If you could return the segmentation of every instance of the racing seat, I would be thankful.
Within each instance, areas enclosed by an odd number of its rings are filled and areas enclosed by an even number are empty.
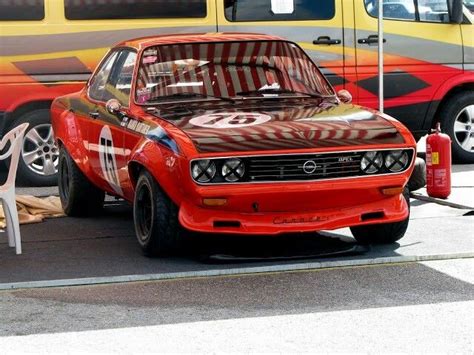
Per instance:
[[[19,225],[19,221],[15,197],[15,182],[18,164],[24,136],[29,123],[23,123],[7,133],[0,142],[0,152],[2,152],[7,146],[7,151],[2,154],[0,153],[0,161],[11,157],[10,162],[8,176],[6,181],[0,188],[0,199],[2,203],[4,212],[8,237],[8,243],[10,247],[15,247],[16,254],[21,254],[21,239]]]

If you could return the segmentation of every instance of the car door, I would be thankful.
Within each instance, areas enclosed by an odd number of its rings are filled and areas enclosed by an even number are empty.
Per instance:
[[[438,88],[451,77],[459,74],[462,69],[463,53],[460,25],[449,23],[449,15],[448,0],[383,0],[384,12],[384,77],[385,111],[406,124],[410,130],[415,131],[422,128],[425,116],[431,101],[439,99],[435,95]],[[358,103],[374,108],[378,108],[377,45],[377,28],[378,0],[354,0],[356,44]]]
[[[343,0],[263,0],[259,1],[251,0],[217,0],[217,18],[219,31],[253,32],[279,36],[298,43],[318,65],[329,80],[338,89],[344,88],[346,81],[344,77],[344,62],[345,48],[343,28]],[[349,44],[353,50],[353,43]]]
[[[88,134],[89,140],[89,156],[90,164],[94,173],[103,183],[103,187],[112,193],[123,197],[122,182],[128,178],[126,169],[126,165],[123,130],[121,126],[124,117],[107,111],[106,106],[107,101],[114,99],[118,100],[123,107],[124,112],[128,109],[130,90],[131,84],[136,57],[136,53],[133,49],[124,48],[116,51],[115,58],[113,65],[105,67],[104,74],[107,78],[104,85],[103,81],[96,87],[97,93],[89,93],[93,98],[95,105],[94,109],[90,114],[91,117]]]

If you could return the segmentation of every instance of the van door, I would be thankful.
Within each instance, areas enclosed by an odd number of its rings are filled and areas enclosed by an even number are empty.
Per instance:
[[[429,106],[432,100],[442,100],[436,94],[438,88],[448,79],[462,73],[463,53],[460,25],[449,23],[448,0],[383,0],[384,12],[384,52],[384,77],[385,111],[401,121],[412,131],[421,130]],[[358,103],[374,108],[378,108],[377,45],[377,28],[378,0],[353,0],[356,31],[355,40],[356,44],[357,82],[359,97]]]
[[[298,43],[311,57],[327,76],[331,83],[339,89],[344,87],[344,44],[343,31],[342,0],[258,0],[216,0],[218,30],[228,32],[250,32],[268,34],[282,37]]]

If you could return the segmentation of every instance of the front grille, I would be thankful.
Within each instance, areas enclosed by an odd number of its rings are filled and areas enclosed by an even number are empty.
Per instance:
[[[190,172],[195,182],[202,185],[213,184],[222,184],[291,181],[312,181],[326,179],[348,178],[362,176],[371,176],[402,173],[410,168],[414,155],[414,149],[395,148],[377,150],[324,153],[251,156],[218,157],[193,159],[190,163]],[[213,167],[206,174],[212,175],[207,181],[203,182],[197,180],[207,171],[209,167]],[[231,160],[241,161],[238,165],[239,169],[225,166]],[[402,160],[402,155],[394,153],[404,151],[409,159]],[[400,171],[396,165],[403,161],[405,165]],[[193,176],[193,171],[200,173],[199,176]],[[238,175],[241,176],[237,180],[233,179]]]
[[[249,181],[280,181],[303,180],[312,180],[347,177],[363,175],[360,168],[360,162],[364,152],[350,152],[346,153],[313,154],[295,155],[262,156],[256,157],[250,157],[246,159],[247,171],[247,177]]]

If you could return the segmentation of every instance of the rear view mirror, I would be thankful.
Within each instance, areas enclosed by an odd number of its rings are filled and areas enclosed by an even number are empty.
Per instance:
[[[352,95],[347,90],[343,89],[343,90],[338,91],[337,96],[342,103],[344,103],[348,104],[352,102]]]
[[[449,0],[448,2],[450,5],[450,23],[457,24],[461,24],[463,21],[463,0]]]

